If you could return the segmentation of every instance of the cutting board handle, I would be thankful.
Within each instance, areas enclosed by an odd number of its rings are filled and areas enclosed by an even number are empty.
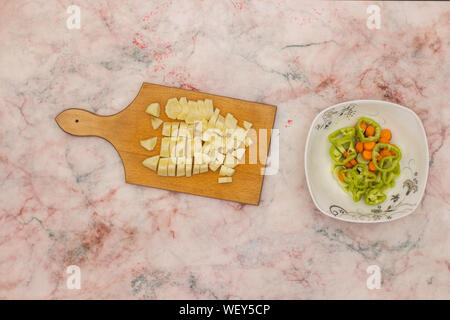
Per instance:
[[[67,109],[59,114],[55,119],[58,124],[62,130],[70,134],[78,136],[97,136],[107,138],[108,133],[107,129],[112,119],[112,116],[103,116],[97,115],[88,111],[80,109]]]

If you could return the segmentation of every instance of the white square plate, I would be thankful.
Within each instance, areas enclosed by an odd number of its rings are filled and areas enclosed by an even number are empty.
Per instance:
[[[318,209],[326,215],[344,221],[369,223],[391,221],[408,215],[416,209],[423,196],[428,175],[429,163],[429,155],[426,135],[421,121],[417,115],[411,110],[402,106],[388,102],[373,100],[358,100],[338,104],[325,109],[317,115],[312,124],[308,135],[305,150],[305,167],[307,184],[313,200]],[[341,189],[331,172],[332,160],[329,154],[331,145],[328,139],[328,135],[337,129],[354,125],[361,116],[370,118],[378,122],[382,128],[389,128],[392,133],[392,143],[400,147],[403,156],[400,161],[401,175],[396,178],[394,187],[386,191],[387,199],[378,206],[367,205],[363,200],[354,203],[352,197]]]

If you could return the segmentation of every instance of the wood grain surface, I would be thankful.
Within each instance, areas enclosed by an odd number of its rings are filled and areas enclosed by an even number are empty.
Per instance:
[[[254,130],[263,129],[268,129],[267,140],[267,146],[270,146],[270,134],[275,119],[276,107],[269,105],[176,88],[147,83],[144,83],[135,99],[131,102],[129,106],[118,113],[110,116],[99,116],[82,109],[68,109],[57,115],[56,120],[61,129],[70,134],[78,136],[97,136],[105,139],[111,143],[120,155],[125,171],[125,179],[127,183],[164,189],[198,195],[256,205],[259,204],[262,185],[264,177],[264,155],[259,159],[257,164],[249,164],[248,153],[246,151],[246,162],[237,166],[232,183],[218,184],[218,169],[215,173],[211,171],[189,177],[162,177],[142,165],[142,161],[148,157],[159,154],[160,150],[162,124],[157,130],[153,130],[151,123],[151,117],[144,112],[149,103],[158,102],[161,106],[161,113],[160,118],[164,121],[177,121],[168,118],[164,110],[167,100],[174,97],[178,98],[185,97],[189,100],[201,100],[209,98],[213,101],[214,107],[220,109],[220,114],[225,116],[228,112],[234,115],[241,127],[244,120],[252,122]],[[140,145],[140,140],[149,138],[153,136],[158,136],[157,144],[154,150],[148,151]],[[258,145],[259,156],[259,145],[265,145],[255,141]]]

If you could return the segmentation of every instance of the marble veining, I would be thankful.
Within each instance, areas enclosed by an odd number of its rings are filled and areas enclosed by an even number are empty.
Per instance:
[[[445,2],[380,2],[381,27],[378,31],[366,28],[368,2],[268,1],[245,0],[215,1],[199,0],[111,1],[0,1],[0,227],[0,299],[36,298],[43,299],[184,299],[284,299],[351,298],[386,299],[450,299],[449,167],[450,79],[450,4]],[[122,163],[113,148],[103,139],[73,137],[61,131],[53,119],[65,108],[80,107],[104,115],[120,111],[133,99],[144,81],[278,105],[275,127],[280,129],[280,169],[278,174],[265,177],[260,206],[245,205],[125,184]],[[426,129],[431,157],[428,184],[422,203],[413,215],[387,224],[364,225],[341,222],[320,214],[310,198],[304,175],[303,151],[308,128],[317,113],[332,104],[357,99],[381,99],[405,105],[420,115]],[[382,271],[382,285],[378,291],[366,288],[367,266],[378,265]],[[81,11],[81,29],[66,29],[67,6],[77,4]],[[81,290],[69,290],[66,285],[68,265],[81,267]]]

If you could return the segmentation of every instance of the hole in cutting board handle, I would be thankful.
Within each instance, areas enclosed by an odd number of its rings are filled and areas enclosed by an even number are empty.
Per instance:
[[[74,121],[77,123],[80,121],[77,119]]]

